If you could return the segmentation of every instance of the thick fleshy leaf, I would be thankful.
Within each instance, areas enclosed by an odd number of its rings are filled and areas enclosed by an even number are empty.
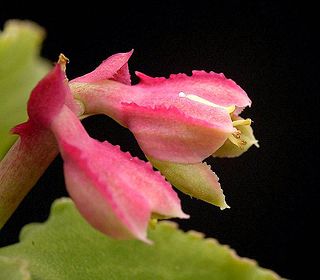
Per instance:
[[[153,158],[148,157],[149,160],[155,168],[157,168],[166,178],[169,182],[181,191],[191,196],[202,200],[217,206],[221,208],[222,210],[229,207],[226,203],[224,195],[219,182],[219,179],[216,175],[206,163],[185,164],[179,163],[175,163],[164,161],[157,160]]]
[[[154,172],[151,165],[122,152],[107,142],[102,143],[90,138],[75,115],[65,106],[59,115],[53,122],[51,127],[58,141],[64,162],[64,166],[67,189],[81,212],[94,227],[107,234],[120,239],[137,238],[147,242],[146,233],[148,223],[153,212],[165,217],[174,217],[187,218],[180,208],[180,200],[169,184],[160,174]]]
[[[258,141],[256,139],[253,133],[252,127],[249,125],[239,125],[241,126],[237,126],[237,128],[241,133],[241,139],[245,144],[240,147],[236,145],[235,145],[228,139],[218,150],[214,152],[213,156],[216,157],[229,157],[227,158],[237,157],[241,155],[248,150],[251,146],[256,145],[254,146],[259,147]],[[243,119],[237,116],[233,116],[232,119],[235,120],[240,120]]]
[[[20,259],[28,262],[28,269],[33,279],[42,280],[61,280],[114,279],[118,280],[129,279],[152,279],[156,280],[165,279],[184,280],[188,279],[211,280],[278,280],[283,279],[272,271],[259,267],[255,261],[237,256],[235,252],[227,246],[222,245],[212,238],[204,239],[202,234],[192,231],[186,233],[178,229],[174,224],[166,222],[158,223],[155,228],[149,230],[149,234],[154,243],[151,247],[135,240],[125,241],[118,241],[108,238],[95,230],[85,222],[69,199],[60,199],[54,203],[50,217],[46,223],[26,226],[20,236],[20,243],[6,247],[0,249],[0,257],[10,259]]]
[[[131,80],[128,65],[127,63],[133,52],[133,49],[129,52],[123,53],[118,53],[109,57],[99,65],[96,69],[89,73],[77,78],[69,82],[71,83],[75,82],[80,83],[92,83],[107,80],[115,80],[125,84],[131,85]]]
[[[28,267],[28,263],[24,259],[18,258],[12,258],[0,256],[0,279],[5,280],[31,280],[31,276]]]
[[[0,125],[0,160],[5,153],[17,138],[17,136],[13,135],[9,132],[13,126],[26,120],[27,118],[26,109],[26,105],[30,92],[35,85],[49,70],[51,66],[47,61],[39,57],[40,47],[44,37],[45,33],[43,29],[35,23],[29,21],[11,20],[5,23],[4,29],[0,34]]]

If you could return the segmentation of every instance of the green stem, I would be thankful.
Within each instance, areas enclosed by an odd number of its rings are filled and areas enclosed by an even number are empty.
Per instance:
[[[36,183],[41,176],[56,156],[58,151],[54,136],[50,131],[40,130],[27,137],[23,137],[18,139],[8,152],[4,158],[0,163],[0,230],[26,195]]]

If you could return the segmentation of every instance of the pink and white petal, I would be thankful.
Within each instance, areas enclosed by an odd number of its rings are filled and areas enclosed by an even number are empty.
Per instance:
[[[146,155],[161,160],[184,163],[197,163],[209,156],[221,146],[233,131],[233,129],[230,117],[220,109],[212,108],[217,113],[216,115],[220,121],[216,123],[209,122],[205,119],[200,119],[191,117],[180,110],[174,107],[167,108],[162,106],[150,107],[145,107],[137,105],[133,103],[123,103],[124,124],[132,131],[140,146]],[[200,107],[193,108],[196,112]],[[207,119],[213,118],[211,114]],[[194,115],[199,115],[197,111]]]
[[[151,213],[150,205],[143,196],[136,192],[124,181],[118,176],[114,181],[112,177],[108,179],[108,166],[105,167],[107,171],[103,170],[105,174],[101,174],[101,167],[93,162],[92,156],[108,156],[100,146],[100,142],[95,148],[95,152],[88,154],[78,147],[72,146],[66,143],[62,143],[61,147],[64,151],[64,170],[67,189],[70,195],[74,201],[79,211],[93,227],[110,236],[117,239],[129,239],[136,238],[148,243],[149,241],[146,236],[147,228]],[[99,151],[99,155],[95,154]]]
[[[83,216],[94,226],[99,230],[115,238],[126,239],[134,237],[147,242],[146,233],[149,220],[153,212],[166,217],[177,217],[186,218],[187,216],[182,212],[179,198],[170,185],[160,174],[154,172],[151,165],[132,157],[127,153],[121,152],[119,148],[113,146],[107,142],[102,143],[90,138],[75,115],[66,107],[53,123],[52,129],[56,136],[65,164],[65,176],[68,190]]]
[[[74,79],[69,82],[72,83],[77,82],[88,83],[92,83],[106,80],[110,79],[126,84],[131,85],[131,80],[130,75],[128,67],[128,61],[132,54],[133,50],[125,53],[118,53],[111,56],[102,62],[96,69],[91,72],[80,77]]]
[[[109,171],[119,176],[124,180],[130,182],[136,192],[141,193],[149,203],[151,208],[152,213],[159,214],[157,215],[166,218],[176,217],[179,218],[188,218],[189,216],[184,213],[181,208],[179,199],[177,194],[173,191],[172,187],[158,171],[154,171],[150,163],[141,160],[136,157],[132,157],[129,151],[125,153],[121,151],[119,146],[113,146],[107,142],[103,142],[107,151],[109,156],[108,160],[113,169]],[[116,166],[111,164],[116,162],[120,164]],[[135,169],[135,173],[131,171]]]
[[[71,93],[65,79],[65,74],[62,70],[60,65],[58,63],[52,71],[47,74],[36,86],[33,90],[28,101],[27,109],[29,117],[29,121],[34,123],[38,126],[45,128],[49,128],[52,121],[59,113],[65,103],[66,96]]]
[[[229,106],[234,105],[240,108],[243,108],[251,105],[251,101],[243,89],[232,80],[225,77],[223,73],[219,74],[213,72],[209,72],[194,70],[191,76],[184,74],[173,74],[168,78],[161,77],[153,78],[136,71],[136,75],[140,78],[140,82],[134,88],[146,90],[153,95],[148,97],[153,99],[158,97],[154,95],[165,95],[169,101],[171,97],[181,92],[188,94],[195,95],[221,106]],[[145,105],[141,103],[140,105]]]
[[[210,166],[205,163],[186,164],[169,162],[167,161],[162,161],[154,159],[155,158],[148,157],[153,166],[159,170],[166,178],[169,182],[181,191],[191,196],[202,200],[217,206],[222,210],[229,207],[226,203],[224,195],[220,185],[219,180],[215,173],[211,170]]]

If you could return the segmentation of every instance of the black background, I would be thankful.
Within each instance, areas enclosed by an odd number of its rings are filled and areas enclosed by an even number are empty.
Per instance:
[[[240,1],[214,2],[210,4],[198,1],[188,4],[181,2],[167,2],[142,4],[110,3],[104,3],[105,7],[90,2],[69,7],[53,2],[31,7],[30,3],[1,7],[0,14],[1,27],[6,19],[16,18],[33,20],[47,29],[47,36],[41,54],[54,62],[61,51],[71,60],[67,70],[70,79],[90,71],[109,55],[134,49],[134,53],[129,63],[131,73],[137,70],[153,76],[167,76],[171,73],[184,72],[190,74],[193,69],[222,72],[234,80],[246,91],[253,101],[253,105],[242,114],[255,120],[253,126],[261,147],[251,149],[238,159],[208,159],[214,170],[218,174],[231,209],[222,211],[215,207],[180,194],[184,211],[192,215],[189,221],[178,221],[182,229],[194,229],[216,238],[223,244],[228,244],[242,256],[256,259],[261,266],[272,269],[284,277],[292,279],[316,279],[316,267],[310,255],[318,245],[314,228],[317,222],[319,192],[316,181],[316,161],[318,156],[319,132],[316,118],[319,104],[316,62],[318,55],[316,40],[319,35],[316,26],[317,19],[316,8],[304,3],[261,1],[250,2]],[[19,229],[26,223],[46,220],[51,202],[55,199],[66,195],[62,170],[62,161],[58,156],[0,233],[0,245],[6,245],[17,241]],[[85,120],[84,125],[93,137],[121,145],[123,150],[129,150],[133,154],[143,158],[141,151],[130,133],[105,116],[96,116]]]

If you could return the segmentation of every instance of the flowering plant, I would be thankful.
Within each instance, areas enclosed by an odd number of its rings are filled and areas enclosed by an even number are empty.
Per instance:
[[[65,182],[70,198],[57,201],[53,207],[51,217],[45,226],[24,230],[19,244],[0,249],[0,266],[7,267],[0,274],[20,279],[79,279],[79,275],[85,279],[99,278],[105,272],[117,275],[115,279],[181,279],[192,279],[197,275],[207,280],[212,271],[218,271],[213,279],[280,279],[275,273],[258,267],[254,262],[239,258],[218,243],[201,239],[199,233],[182,233],[167,222],[156,222],[173,218],[187,219],[193,213],[185,213],[174,187],[191,196],[222,208],[230,208],[227,204],[217,176],[204,161],[207,157],[238,157],[253,145],[258,146],[251,127],[251,119],[243,119],[239,114],[252,103],[244,90],[232,80],[213,72],[193,71],[192,75],[176,74],[166,78],[153,78],[136,71],[140,82],[132,86],[128,65],[132,51],[112,55],[91,72],[69,81],[66,72],[68,60],[62,53],[49,71],[41,63],[43,77],[31,82],[32,89],[27,104],[28,120],[16,125],[11,131],[19,137],[0,162],[0,228],[4,225],[19,204],[59,152],[63,159]],[[105,114],[131,131],[149,162],[133,157],[118,146],[114,146],[107,141],[101,142],[90,137],[80,120],[96,114]],[[0,52],[11,51],[8,43],[24,45],[33,36],[37,38],[40,28],[34,24],[14,21],[10,21],[1,36]],[[30,52],[21,49],[23,58],[27,58],[30,69],[39,69],[39,59],[34,51],[36,43]],[[74,262],[62,261],[69,256],[77,256],[79,269],[73,271]],[[116,258],[128,266],[121,271],[116,264]],[[5,98],[13,98],[15,83],[11,83],[12,87]],[[199,262],[190,257],[195,250],[201,256]],[[151,255],[154,259],[151,268],[144,264]],[[58,238],[63,242],[55,250],[51,248]],[[1,139],[9,139],[7,132],[1,130]],[[29,246],[36,243],[41,245],[41,250],[33,249]],[[7,150],[10,142],[5,140],[1,150]],[[91,264],[84,253],[94,257],[95,261]],[[97,269],[103,260],[111,262],[107,265]],[[7,81],[0,75],[0,88]],[[209,260],[214,268],[203,268]],[[2,71],[9,72],[10,60]],[[56,257],[47,256],[46,250],[51,251]],[[102,247],[109,251],[107,255],[102,254]],[[23,77],[17,76],[12,81],[20,81]],[[166,260],[175,264],[177,268],[171,267]],[[1,113],[1,121],[8,117]],[[210,250],[201,247],[209,245]],[[189,261],[186,268],[184,259]],[[22,76],[30,74],[26,70]]]

